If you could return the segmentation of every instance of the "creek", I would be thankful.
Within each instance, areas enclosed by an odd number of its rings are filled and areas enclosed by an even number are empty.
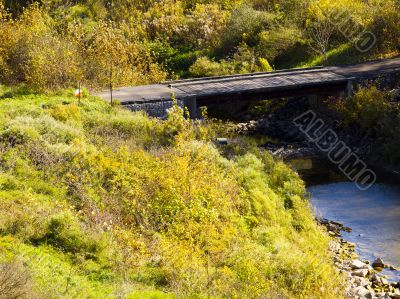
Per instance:
[[[394,266],[398,269],[400,265],[400,186],[395,184],[382,181],[376,183],[366,191],[359,190],[354,183],[347,181],[337,173],[334,167],[311,159],[293,160],[293,166],[297,169],[305,181],[316,216],[336,221],[352,229],[352,232],[341,232],[344,239],[357,245],[356,250],[361,260],[368,260],[372,262],[376,258],[381,258],[387,264]],[[392,281],[400,281],[400,271],[384,269],[382,274]]]

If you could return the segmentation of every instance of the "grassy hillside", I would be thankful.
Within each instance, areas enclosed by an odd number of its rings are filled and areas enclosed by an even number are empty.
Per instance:
[[[268,154],[248,145],[239,139],[227,147],[219,148],[212,142],[218,134],[234,136],[234,128],[209,121],[188,122],[177,107],[166,121],[153,120],[140,113],[133,113],[111,106],[94,97],[84,98],[80,104],[67,92],[60,94],[35,94],[3,88],[0,97],[0,266],[0,289],[4,290],[0,298],[12,298],[11,293],[21,291],[24,298],[299,298],[337,298],[341,296],[340,287],[341,279],[333,268],[327,247],[328,239],[314,221],[306,198],[304,185],[297,175],[281,162],[274,161]]]

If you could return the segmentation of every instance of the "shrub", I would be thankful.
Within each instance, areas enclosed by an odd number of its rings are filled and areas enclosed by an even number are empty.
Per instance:
[[[68,105],[58,105],[53,108],[51,108],[50,113],[50,115],[54,118],[59,121],[65,122],[70,120],[71,121],[79,123],[81,120],[81,115],[79,107],[75,104],[72,104]]]
[[[372,86],[360,89],[354,96],[333,103],[333,107],[339,111],[344,117],[344,121],[348,124],[354,123],[360,126],[364,133],[371,132],[378,132],[382,127],[386,112],[389,110],[388,100],[390,98],[386,92],[378,90],[377,86]]]
[[[192,76],[196,77],[200,77],[217,76],[226,75],[230,74],[234,72],[233,67],[226,62],[223,61],[220,63],[213,61],[206,57],[201,57],[196,60],[196,61],[190,68],[189,70]]]
[[[20,261],[15,260],[7,263],[0,264],[0,299],[22,299],[35,298],[35,294],[32,294],[31,285],[31,279],[27,271]]]
[[[222,33],[225,29],[229,16],[229,12],[225,10],[221,10],[217,4],[196,4],[189,14],[187,38],[190,38],[189,43],[201,49],[208,48],[216,48],[220,46],[221,42]]]
[[[258,35],[261,31],[269,28],[274,19],[274,15],[264,11],[260,11],[256,10],[247,4],[243,4],[232,11],[230,18],[224,31],[222,37],[222,48],[225,53],[229,53],[241,43],[245,43],[251,46],[255,46],[258,42]]]
[[[96,259],[102,248],[99,242],[92,237],[88,237],[80,225],[72,215],[64,212],[63,214],[55,215],[48,221],[46,232],[41,238],[31,240],[36,244],[40,244],[43,243],[51,245],[60,250],[67,253],[80,254],[87,258]]]
[[[25,10],[16,23],[10,21],[4,25],[6,34],[1,37],[3,45],[6,47],[6,52],[3,57],[5,64],[2,74],[5,82],[12,83],[23,82],[35,88],[54,87],[66,86],[76,82],[79,72],[76,49],[71,41],[64,39],[60,39],[51,29],[49,16],[36,6],[31,6],[29,9]]]
[[[379,53],[390,51],[399,52],[400,50],[400,22],[398,16],[398,12],[400,8],[400,4],[397,2],[392,0],[386,1],[377,0],[373,2],[373,6],[369,8],[372,10],[373,18],[372,24],[370,24],[370,31],[376,36],[378,44],[378,49],[372,49]]]
[[[32,141],[38,139],[40,135],[39,134],[36,129],[26,125],[26,124],[18,122],[14,122],[7,128],[2,132],[1,133],[0,138],[3,142],[7,142],[9,145],[14,146],[19,144],[23,144],[29,142],[27,141]]]
[[[294,27],[292,28],[282,27],[280,28],[275,28],[269,31],[264,31],[260,32],[259,37],[260,40],[256,48],[257,53],[263,57],[267,57],[271,61],[275,61],[276,58],[284,53],[286,53],[293,47],[297,44],[303,42],[302,35],[301,31]]]
[[[45,115],[34,119],[34,118],[28,116],[15,118],[13,121],[10,121],[6,130],[2,132],[2,138],[9,141],[10,144],[14,144],[25,143],[29,141],[34,141],[42,138],[50,144],[63,143],[71,143],[76,138],[81,137],[79,127],[74,127],[70,125],[55,121],[55,119],[47,115]]]

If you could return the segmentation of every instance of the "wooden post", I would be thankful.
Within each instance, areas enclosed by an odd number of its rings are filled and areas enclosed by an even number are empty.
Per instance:
[[[111,52],[110,67],[110,104],[113,105],[113,56]],[[113,28],[113,0],[110,0],[110,17],[111,25]]]
[[[350,80],[349,80],[346,87],[346,96],[349,97],[354,95],[354,86],[352,81]]]
[[[112,80],[113,72],[112,67],[112,63],[111,61],[110,72],[110,102],[112,106],[113,104],[113,85]]]

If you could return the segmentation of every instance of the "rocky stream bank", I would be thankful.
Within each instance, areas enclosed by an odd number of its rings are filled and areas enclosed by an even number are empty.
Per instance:
[[[387,268],[395,270],[394,266],[386,264],[379,258],[373,261],[361,261],[356,252],[356,245],[343,239],[341,235],[341,231],[351,231],[351,229],[346,227],[339,223],[325,219],[317,219],[318,222],[325,227],[331,237],[330,248],[333,254],[333,258],[334,264],[340,274],[346,275],[345,296],[346,299],[376,299],[380,298],[389,299],[400,299],[400,282],[390,281],[383,275],[378,274],[382,269]]]

